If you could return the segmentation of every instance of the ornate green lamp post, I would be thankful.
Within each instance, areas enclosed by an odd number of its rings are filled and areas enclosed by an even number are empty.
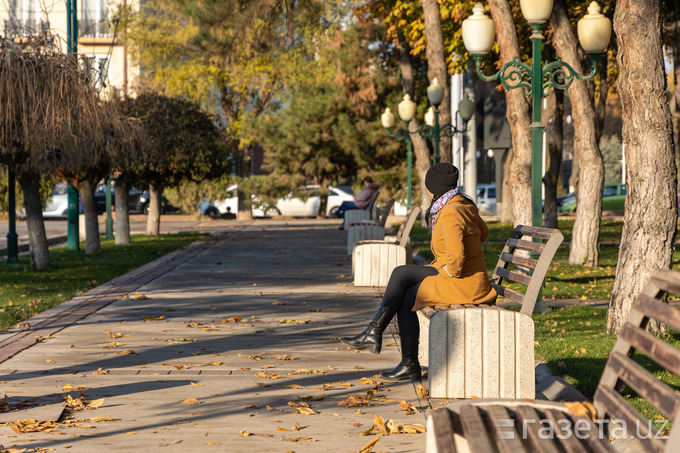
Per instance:
[[[7,194],[8,198],[8,211],[9,221],[7,239],[7,255],[4,264],[8,264],[12,265],[17,264],[21,264],[18,257],[18,236],[16,232],[16,207],[15,184],[15,176],[12,170],[8,168],[8,190]]]
[[[434,143],[434,162],[438,164],[440,159],[439,150],[439,141],[442,136],[452,137],[457,133],[461,133],[467,131],[467,124],[474,113],[474,104],[467,97],[458,103],[458,112],[463,122],[463,126],[460,130],[450,123],[439,125],[439,108],[444,96],[444,90],[439,84],[437,78],[434,78],[431,85],[427,89],[428,99],[432,105],[425,117],[425,123],[421,124],[415,131],[409,131],[408,124],[415,117],[416,109],[416,103],[412,101],[409,95],[405,94],[403,99],[398,106],[399,116],[404,123],[405,128],[394,131],[390,130],[396,120],[389,107],[381,116],[381,121],[389,136],[407,143],[407,207],[410,208],[412,204],[412,143],[410,135],[416,133],[425,139],[432,139]]]
[[[112,202],[111,177],[111,175],[109,174],[106,181],[106,200],[106,208],[105,231],[105,239],[110,240],[114,239],[113,230],[112,208],[111,210]]]
[[[589,80],[596,74],[597,59],[607,48],[611,34],[611,21],[600,13],[601,9],[597,2],[592,2],[588,8],[588,14],[578,21],[578,37],[581,45],[591,60],[592,66],[591,72],[584,76],[577,73],[571,66],[559,59],[542,66],[542,44],[544,37],[541,33],[542,26],[549,19],[552,9],[553,0],[520,0],[520,6],[523,14],[533,32],[530,38],[532,42],[532,61],[530,65],[515,59],[503,65],[497,73],[487,77],[481,70],[481,62],[493,44],[495,30],[494,21],[484,14],[484,6],[478,2],[473,8],[473,15],[463,21],[462,32],[465,46],[475,62],[477,75],[483,80],[488,81],[500,80],[505,90],[520,88],[525,90],[532,100],[532,121],[531,125],[532,147],[532,226],[542,226],[541,204],[541,190],[542,186],[541,163],[543,140],[543,126],[541,122],[541,101],[544,94],[549,88],[567,90],[574,79]]]
[[[79,250],[79,194],[77,188],[73,186],[69,180],[68,183],[67,195],[68,199],[67,222],[67,246],[69,250]],[[77,46],[78,28],[76,0],[67,0],[67,41],[68,53],[75,55],[77,52]]]

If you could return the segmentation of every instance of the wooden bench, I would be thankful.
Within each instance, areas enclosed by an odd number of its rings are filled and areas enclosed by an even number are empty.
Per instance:
[[[418,311],[420,327],[419,359],[421,364],[427,364],[430,396],[437,398],[535,398],[534,327],[531,315],[546,274],[556,251],[564,237],[558,230],[518,225],[512,232],[504,247],[491,279],[491,286],[502,296],[522,304],[519,312],[502,309],[494,305],[458,305],[425,307]],[[507,283],[517,283],[525,290],[508,288]],[[535,255],[527,256],[528,251]]]
[[[675,428],[680,421],[680,396],[676,390],[662,381],[632,358],[636,351],[645,355],[666,372],[676,376],[680,375],[680,350],[647,331],[651,319],[662,322],[675,331],[680,331],[680,310],[662,301],[667,293],[680,294],[680,272],[661,270],[653,274],[649,282],[634,302],[626,322],[608,359],[594,396],[591,418],[562,403],[545,401],[503,400],[482,400],[454,402],[445,409],[433,410],[428,418],[427,453],[478,452],[592,452],[614,452],[608,437],[627,443],[628,451],[676,453],[680,451],[680,428]],[[652,422],[647,420],[620,393],[632,393],[625,385],[673,421],[673,429],[667,434],[668,425],[663,421]],[[575,435],[577,426],[581,435]],[[581,409],[588,407],[580,404]]]
[[[386,286],[393,269],[400,265],[412,263],[412,256],[410,240],[410,232],[420,213],[420,207],[413,206],[408,211],[395,237],[388,237],[383,240],[371,240],[355,242],[352,257],[352,266],[355,286]]]
[[[350,224],[349,228],[347,230],[347,254],[351,255],[356,242],[368,240],[383,240],[385,237],[385,227],[387,219],[395,202],[394,198],[390,198],[384,208],[381,217],[378,219],[363,220],[357,223]]]
[[[375,202],[377,198],[378,194],[378,190],[376,190],[371,197],[367,206],[365,209],[351,209],[344,212],[344,222],[343,229],[347,230],[351,224],[358,223],[363,220],[369,220],[377,218],[375,211]]]

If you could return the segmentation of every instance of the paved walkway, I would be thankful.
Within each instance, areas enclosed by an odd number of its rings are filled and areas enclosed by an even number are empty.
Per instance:
[[[349,277],[351,261],[346,255],[345,235],[328,221],[281,221],[226,225],[224,231],[119,278],[32,319],[20,329],[0,335],[0,395],[0,404],[23,410],[1,415],[0,423],[15,420],[61,420],[62,424],[39,423],[33,426],[43,431],[17,434],[10,426],[0,426],[0,443],[6,448],[46,449],[76,451],[209,451],[252,452],[358,451],[371,440],[379,439],[375,451],[424,452],[425,434],[363,435],[372,428],[376,415],[399,424],[425,424],[426,399],[422,398],[412,383],[383,383],[374,377],[381,371],[390,369],[399,361],[398,342],[387,337],[382,355],[347,350],[336,338],[358,332],[372,317],[380,295],[370,288],[354,288]],[[71,407],[64,407],[64,398],[71,397]],[[25,421],[16,431],[30,430]]]

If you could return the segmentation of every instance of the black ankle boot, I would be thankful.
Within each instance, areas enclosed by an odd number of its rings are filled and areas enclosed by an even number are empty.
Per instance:
[[[381,352],[382,342],[382,334],[395,314],[385,306],[380,306],[375,316],[367,328],[361,333],[354,337],[347,337],[341,338],[341,342],[358,349],[364,349],[368,348],[371,353],[378,354]]]
[[[417,381],[421,380],[421,368],[418,359],[418,351],[419,335],[400,335],[402,352],[402,361],[392,370],[386,373],[382,373],[382,378],[389,380],[397,380],[397,381],[410,379],[412,381]]]

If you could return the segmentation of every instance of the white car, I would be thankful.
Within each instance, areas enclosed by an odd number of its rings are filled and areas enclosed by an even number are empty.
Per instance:
[[[57,184],[51,192],[50,197],[47,202],[47,204],[43,209],[43,218],[66,218],[68,210],[68,189],[66,184]],[[17,216],[21,218],[25,218],[25,208],[22,207],[20,210],[17,210]]]
[[[496,199],[496,186],[487,184],[477,184],[477,205],[480,213],[488,215],[495,215]]]
[[[298,189],[279,199],[273,204],[269,205],[261,202],[254,194],[252,198],[252,216],[257,217],[287,216],[294,217],[314,217],[318,215],[321,203],[321,197],[316,193],[320,187],[316,185],[309,185]],[[227,188],[227,197],[223,200],[202,203],[201,208],[202,214],[216,217],[230,213],[236,214],[238,210],[237,185],[232,185]],[[330,216],[345,201],[353,201],[353,195],[343,188],[330,186],[326,211],[326,216]],[[312,192],[306,194],[306,191]]]

